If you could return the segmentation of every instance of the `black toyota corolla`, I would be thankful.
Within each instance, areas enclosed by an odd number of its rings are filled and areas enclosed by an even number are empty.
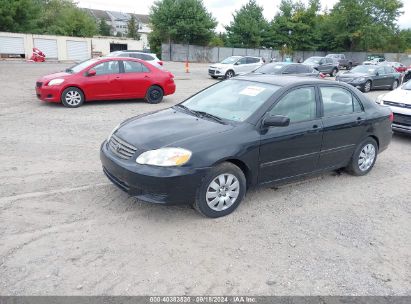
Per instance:
[[[116,185],[141,200],[160,204],[191,204],[202,214],[209,217],[219,217],[231,213],[242,201],[248,188],[258,185],[271,185],[288,182],[308,175],[343,168],[354,175],[365,175],[373,168],[378,153],[387,148],[392,136],[391,124],[392,114],[389,108],[378,105],[354,88],[345,84],[322,80],[263,75],[247,75],[220,82],[198,93],[179,104],[169,108],[131,118],[119,125],[102,144],[100,156],[105,174]]]

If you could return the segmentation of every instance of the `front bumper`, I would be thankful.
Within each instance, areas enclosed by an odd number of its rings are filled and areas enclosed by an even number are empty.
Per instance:
[[[219,71],[221,70],[209,68],[208,70],[208,74],[211,76],[217,77],[221,77],[225,75],[226,74],[222,72],[224,71]]]
[[[59,103],[60,101],[61,94],[61,90],[60,86],[45,86],[43,85],[39,87],[37,85],[35,89],[36,90],[36,94],[37,98],[43,101]]]
[[[194,201],[197,190],[200,185],[203,178],[207,173],[210,168],[169,167],[159,167],[147,165],[140,165],[135,162],[135,156],[128,160],[118,159],[108,148],[105,140],[100,148],[100,157],[104,172],[111,181],[122,190],[135,197],[143,201],[168,205],[186,204],[190,204]]]
[[[393,131],[398,132],[404,133],[411,134],[411,115],[409,115],[399,114],[394,112],[394,120],[392,124],[392,127]]]

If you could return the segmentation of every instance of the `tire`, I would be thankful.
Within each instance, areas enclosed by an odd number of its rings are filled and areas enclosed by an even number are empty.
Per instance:
[[[225,79],[229,79],[235,76],[235,74],[233,70],[228,70],[225,75]]]
[[[62,92],[61,97],[61,101],[64,106],[70,108],[75,108],[79,107],[83,104],[85,100],[83,92],[78,88],[74,87],[68,87]]]
[[[145,98],[146,101],[151,104],[156,104],[160,103],[163,99],[164,94],[162,88],[158,86],[154,85],[147,90]]]
[[[334,68],[329,75],[332,77],[335,77],[338,72],[338,69]]]
[[[351,70],[352,68],[352,63],[351,62],[349,63],[348,64],[346,68],[347,70]]]
[[[390,89],[390,90],[394,90],[398,88],[398,82],[396,79],[391,86]]]
[[[367,80],[362,89],[362,91],[365,93],[367,93],[371,91],[372,83],[369,79],[368,82]]]
[[[371,171],[376,161],[378,152],[378,146],[376,141],[373,138],[369,137],[358,145],[351,159],[350,164],[346,168],[349,173],[356,176],[361,176],[365,175]]]
[[[197,192],[195,201],[193,205],[196,210],[204,216],[211,218],[216,218],[228,215],[235,210],[244,198],[246,191],[246,179],[244,174],[240,168],[229,162],[225,162],[212,168],[208,174],[203,178],[202,183],[198,189]],[[230,187],[232,195],[229,194]]]

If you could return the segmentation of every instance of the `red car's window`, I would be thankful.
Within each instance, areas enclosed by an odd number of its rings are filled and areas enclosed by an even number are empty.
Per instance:
[[[134,61],[123,61],[124,67],[124,72],[127,73],[138,73],[149,72],[149,71],[146,66],[145,67],[142,63]]]
[[[120,72],[119,65],[119,61],[106,61],[95,66],[92,68],[96,71],[96,75],[97,75],[116,74]]]

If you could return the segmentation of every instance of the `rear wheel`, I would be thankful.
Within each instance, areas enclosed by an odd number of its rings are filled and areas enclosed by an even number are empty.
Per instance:
[[[397,89],[398,85],[398,81],[396,79],[391,86],[391,88],[389,89],[393,90]]]
[[[203,215],[207,217],[214,218],[221,217],[229,214],[235,210],[243,199],[246,191],[246,179],[244,174],[241,169],[231,163],[225,162],[211,169],[209,173],[203,180],[198,190],[194,204],[194,208]]]
[[[67,87],[63,92],[61,96],[61,101],[64,106],[71,108],[76,108],[80,106],[84,103],[84,95],[82,91],[78,88],[74,87]]]
[[[338,72],[338,69],[334,68],[331,72],[330,75],[331,77],[335,77]]]
[[[376,142],[373,138],[369,137],[359,144],[356,149],[353,155],[350,163],[346,170],[353,175],[360,176],[364,175],[371,171],[376,161],[377,157],[378,150],[378,146]]]
[[[164,94],[162,88],[154,85],[155,86],[151,86],[147,91],[146,96],[145,98],[147,102],[153,104],[157,104],[161,102],[163,98]]]
[[[351,70],[352,68],[352,63],[351,62],[349,63],[348,64],[346,68],[347,70]]]

